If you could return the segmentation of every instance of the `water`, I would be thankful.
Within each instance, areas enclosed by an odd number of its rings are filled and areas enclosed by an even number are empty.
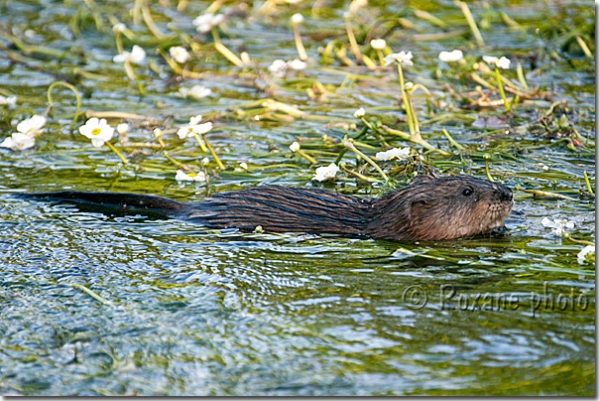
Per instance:
[[[220,173],[211,158],[209,185],[174,181],[176,167],[156,150],[130,158],[131,166],[124,168],[107,148],[93,148],[87,139],[69,131],[70,117],[76,107],[70,92],[55,89],[56,107],[35,147],[23,152],[0,149],[0,392],[42,395],[595,395],[595,266],[576,262],[583,245],[554,235],[540,223],[544,217],[573,220],[572,238],[594,241],[595,206],[582,178],[587,170],[595,187],[594,98],[594,60],[588,60],[561,27],[577,27],[584,38],[595,14],[585,3],[516,2],[486,11],[471,4],[478,23],[490,17],[491,29],[482,31],[487,47],[478,51],[466,35],[435,41],[419,41],[412,35],[444,32],[391,1],[363,8],[354,29],[360,40],[377,21],[377,36],[399,16],[414,22],[415,29],[396,29],[386,39],[395,51],[413,50],[415,66],[406,70],[408,80],[426,85],[437,100],[455,105],[429,115],[424,97],[414,99],[420,121],[451,112],[474,119],[492,111],[463,109],[443,85],[448,82],[457,93],[473,92],[475,84],[435,60],[439,51],[460,48],[469,56],[504,54],[522,62],[530,86],[554,92],[552,101],[567,100],[567,108],[553,115],[557,121],[563,113],[588,143],[573,150],[560,141],[568,131],[535,127],[518,130],[548,110],[551,100],[520,105],[510,132],[493,133],[458,118],[421,125],[424,138],[448,151],[452,150],[440,129],[445,127],[468,150],[445,157],[427,154],[427,161],[440,174],[466,173],[484,177],[487,153],[492,176],[515,190],[515,211],[506,222],[511,236],[442,242],[401,243],[311,235],[243,234],[230,230],[211,230],[174,220],[149,220],[142,216],[114,217],[82,212],[70,206],[15,199],[10,193],[68,189],[152,193],[192,203],[211,193],[267,183],[310,187],[313,171],[305,160],[290,153],[287,146],[297,138],[321,166],[334,161],[341,145],[321,140],[325,134],[337,141],[357,133],[343,125],[358,124],[351,114],[364,105],[369,117],[406,131],[398,104],[399,90],[394,72],[322,64],[316,50],[334,38],[345,41],[342,2],[313,12],[308,5],[281,5],[278,16],[253,3],[244,17],[231,19],[220,36],[237,55],[243,45],[274,86],[268,92],[254,68],[241,72],[214,51],[208,34],[195,68],[205,69],[205,78],[179,82],[152,50],[169,42],[152,37],[144,25],[134,26],[120,1],[93,6],[105,25],[100,33],[87,5],[49,1],[1,3],[0,26],[6,44],[9,33],[76,56],[61,59],[35,53],[19,64],[7,61],[8,50],[0,50],[0,90],[18,94],[18,108],[2,110],[1,139],[14,131],[9,122],[45,111],[47,86],[56,79],[48,71],[69,75],[75,66],[103,77],[85,77],[74,83],[83,95],[83,110],[128,112],[183,123],[196,113],[214,117],[215,130],[207,136],[228,168]],[[144,98],[127,79],[122,65],[110,61],[116,52],[109,16],[115,16],[133,30],[150,59],[135,68],[147,90]],[[265,71],[274,58],[296,58],[288,17],[301,11],[307,20],[301,28],[311,60],[308,68],[279,81]],[[210,3],[194,2],[184,11],[176,11],[176,4],[150,6],[161,32],[167,34],[170,20],[181,30],[193,35],[192,20]],[[199,170],[204,156],[193,139],[182,141],[166,135],[170,156]],[[244,104],[269,97],[311,113],[302,119],[251,109],[238,113]],[[341,192],[375,196],[385,189],[344,174],[331,188]],[[459,10],[450,2],[439,1],[427,11],[451,24],[447,30],[468,29]],[[178,88],[195,84],[210,86],[215,95],[203,100],[177,98]],[[152,143],[152,130],[131,119],[130,141]],[[312,101],[305,92],[318,81],[334,94]],[[374,147],[360,149],[371,156],[384,145],[370,134],[362,141]],[[531,188],[567,196],[559,199],[532,198]],[[504,26],[498,10],[520,23],[525,31]],[[399,162],[394,177],[399,187],[408,180]],[[532,70],[525,60],[537,51],[537,67]],[[350,152],[345,158],[348,168],[359,171]],[[106,303],[100,302],[76,285],[89,289]],[[407,172],[424,169],[416,163],[407,165]],[[393,137],[385,138],[396,146],[407,146]],[[377,180],[375,170],[359,170]],[[339,85],[360,73],[359,81]],[[234,171],[241,161],[250,169]],[[505,74],[517,82],[514,69]],[[126,50],[134,43],[124,39]]]

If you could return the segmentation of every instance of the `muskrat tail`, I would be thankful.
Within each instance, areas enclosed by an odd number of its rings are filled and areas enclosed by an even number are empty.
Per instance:
[[[169,199],[151,195],[142,195],[127,193],[103,192],[59,191],[60,192],[40,193],[29,193],[15,194],[16,197],[27,199],[35,199],[56,201],[60,203],[69,203],[77,205],[81,210],[123,215],[133,212],[148,215],[174,216],[184,211],[189,207],[186,204]]]

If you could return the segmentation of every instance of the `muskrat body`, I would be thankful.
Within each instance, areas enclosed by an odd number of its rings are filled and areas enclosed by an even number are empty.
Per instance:
[[[385,195],[379,198],[367,198],[345,195],[322,189],[291,188],[278,186],[259,186],[245,190],[219,193],[198,203],[188,204],[156,196],[121,193],[95,193],[66,191],[41,194],[26,194],[26,196],[65,200],[80,204],[90,204],[97,208],[108,207],[117,208],[122,215],[128,211],[163,215],[187,220],[213,228],[237,228],[244,231],[251,231],[260,225],[265,231],[286,232],[328,233],[354,237],[359,236],[395,240],[444,240],[468,237],[502,228],[513,204],[512,191],[505,186],[468,176],[440,177],[418,176],[409,187]]]

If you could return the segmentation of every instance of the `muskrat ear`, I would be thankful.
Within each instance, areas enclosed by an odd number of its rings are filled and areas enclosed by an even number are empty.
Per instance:
[[[412,200],[410,204],[410,215],[411,219],[416,220],[424,214],[434,203],[431,199],[430,199],[424,197],[420,199]]]
[[[414,185],[420,183],[425,183],[433,181],[435,178],[431,176],[422,174],[415,177],[414,177],[410,185]]]

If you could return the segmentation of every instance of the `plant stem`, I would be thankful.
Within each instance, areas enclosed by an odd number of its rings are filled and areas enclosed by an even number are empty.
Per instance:
[[[485,167],[486,175],[488,179],[490,182],[494,182],[494,180],[490,173],[489,168],[489,163],[490,155],[486,153],[484,156],[485,160]]]
[[[116,149],[116,147],[109,142],[105,142],[105,143],[120,159],[123,163],[123,164],[127,165],[128,163],[127,159]]]
[[[510,110],[510,105],[507,100],[505,95],[500,74],[499,69],[496,65],[495,70],[496,78],[500,95],[503,100],[505,107],[505,112],[511,111]]]
[[[362,63],[362,54],[359,47],[352,29],[349,16],[345,16],[345,26],[349,40],[350,44],[351,51],[355,58],[358,64]]]
[[[584,178],[586,185],[587,189],[591,196],[595,196],[595,194],[591,186],[588,175],[586,171],[584,171],[583,176],[584,174]]]
[[[220,160],[213,148],[208,140],[206,136],[203,136],[204,141],[206,142],[206,147],[207,145],[208,149],[213,157],[217,164],[221,170],[224,170],[225,168],[223,164]]]
[[[141,83],[141,81],[135,72],[132,66],[129,61],[125,60],[124,65],[127,74],[130,80],[135,81],[137,86],[138,90],[142,96],[145,96],[145,91],[143,86]]]
[[[212,28],[211,32],[213,36],[215,49],[220,53],[229,61],[238,67],[243,67],[244,65],[241,59],[220,42],[220,39],[216,30],[216,28]]]
[[[354,140],[356,140],[360,138],[366,134],[371,127],[372,130],[372,127],[365,121],[364,117],[360,119],[365,123],[365,125],[361,131],[355,136]],[[348,148],[345,147],[345,148],[340,151],[335,161],[334,160],[334,164],[338,165],[341,160],[346,152],[347,152]]]
[[[107,301],[100,296],[95,293],[91,290],[84,286],[79,284],[72,284],[73,287],[82,290],[93,298],[105,305],[110,305],[110,302]]]
[[[120,31],[116,31],[115,34],[115,40],[118,53],[121,54],[124,52],[124,49],[122,44],[121,33]]]
[[[478,47],[484,47],[485,45],[484,41],[475,21],[473,17],[467,4],[461,1],[455,0],[455,4],[459,6],[465,17],[472,32]]]
[[[317,163],[316,159],[305,153],[303,150],[299,149],[298,151],[297,149],[297,153],[311,163],[311,165]]]
[[[516,67],[517,75],[518,79],[521,84],[521,85],[525,91],[528,91],[529,89],[528,85],[526,81],[521,63],[519,62]]]
[[[413,138],[408,134],[404,132],[390,128],[384,125],[382,125],[379,127],[389,134],[393,135],[398,136],[406,140],[422,146],[423,147],[429,150],[437,152],[445,156],[449,156],[451,153],[436,148],[421,138]]]
[[[579,35],[576,35],[575,38],[578,44],[584,53],[586,57],[594,59],[594,54],[592,53],[587,45]]]
[[[306,61],[308,58],[306,51],[303,44],[300,32],[299,25],[300,24],[293,24],[293,31],[295,44],[298,52],[299,58],[302,61]]]
[[[398,69],[398,73],[400,84],[402,97],[405,108],[405,110],[407,117],[409,128],[411,138],[420,138],[420,136],[416,133],[414,125],[414,120],[412,116],[412,113],[405,88],[403,73],[402,67],[400,62],[397,63]]]
[[[208,150],[199,134],[194,134],[194,136],[197,140],[198,143],[200,147],[203,152],[207,152]]]
[[[595,243],[590,241],[574,239],[570,234],[565,232],[564,234],[564,238],[566,238],[574,242],[579,244],[595,246]]]
[[[165,36],[156,25],[153,19],[149,9],[146,1],[142,1],[141,7],[142,17],[147,26],[149,31],[159,40],[164,38]]]
[[[378,56],[381,67],[385,67],[385,63],[383,53],[381,49],[377,49],[376,51]]]
[[[81,98],[79,92],[76,87],[68,83],[60,81],[54,81],[49,87],[47,91],[47,95],[49,106],[53,107],[52,91],[55,87],[59,86],[63,86],[71,90],[75,94],[76,100],[76,110],[70,128],[72,131],[79,115],[80,110],[81,106]]]
[[[463,146],[457,143],[451,136],[445,128],[441,130],[443,131],[442,132],[453,146],[460,150],[464,150],[467,149]]]
[[[420,137],[420,130],[419,123],[412,103],[412,99],[407,91],[406,94],[410,108],[411,114],[413,118],[413,124],[415,131],[415,135],[416,137]]]
[[[382,177],[386,182],[390,179],[389,178],[377,164],[372,160],[357,149],[352,142],[352,140],[349,140],[346,136],[343,141],[344,146],[347,148],[352,151],[376,169]]]
[[[167,151],[163,151],[163,156],[177,167],[188,171],[193,171],[193,169],[192,169],[186,165],[174,159],[169,155]]]

